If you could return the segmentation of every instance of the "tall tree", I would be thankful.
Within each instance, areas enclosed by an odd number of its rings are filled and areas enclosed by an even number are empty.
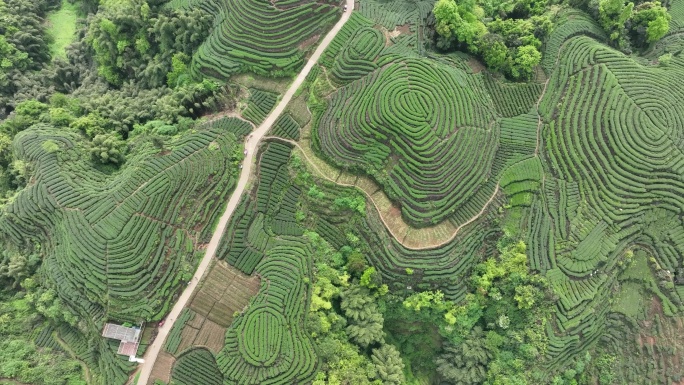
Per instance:
[[[406,380],[403,372],[404,364],[397,349],[393,345],[385,344],[379,348],[373,350],[371,357],[376,369],[379,378],[383,384],[390,385],[398,385],[405,384]]]

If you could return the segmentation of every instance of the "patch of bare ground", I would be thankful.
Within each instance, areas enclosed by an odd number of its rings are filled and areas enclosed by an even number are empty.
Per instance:
[[[170,382],[171,376],[171,372],[175,359],[172,355],[162,350],[159,354],[153,368],[147,385],[152,385],[157,378],[165,383]]]
[[[476,58],[474,57],[470,57],[467,63],[468,65],[471,69],[474,74],[481,73],[484,69],[485,71],[485,66]]]
[[[389,47],[393,44],[392,39],[394,37],[391,32],[386,29],[386,28],[382,26],[376,25],[374,28],[382,32],[383,35],[385,40],[385,47]]]
[[[288,87],[291,80],[291,78],[282,78],[278,79],[255,75],[253,74],[241,74],[232,76],[230,80],[244,87],[249,88],[254,87],[262,90],[280,94],[284,94]]]
[[[214,322],[197,313],[194,318],[186,324],[181,333],[181,341],[177,350],[176,357],[188,349],[195,347],[205,347],[216,354],[223,348],[225,337],[226,328]]]
[[[684,364],[682,360],[684,345],[684,318],[680,316],[674,317],[669,317],[664,314],[662,304],[658,297],[653,297],[650,304],[647,314],[649,315],[647,319],[640,322],[641,329],[637,341],[642,352],[648,356],[650,362],[655,362],[661,374],[668,378],[678,378],[678,382],[673,381],[672,384],[684,385]]]
[[[316,34],[303,41],[298,45],[298,49],[301,51],[307,51],[317,42],[320,37],[320,34]]]
[[[406,24],[398,26],[394,30],[399,32],[399,34],[409,35],[413,33],[411,31],[410,28],[410,24],[406,23]]]

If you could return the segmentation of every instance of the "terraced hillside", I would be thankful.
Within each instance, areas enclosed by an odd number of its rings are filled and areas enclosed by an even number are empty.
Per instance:
[[[306,52],[327,29],[339,15],[338,2],[323,0],[285,0],[281,1],[241,0],[237,1],[217,0],[173,0],[167,5],[176,8],[186,8],[201,7],[214,16],[213,28],[209,37],[200,47],[193,60],[193,70],[215,78],[225,79],[238,72],[251,72],[263,75],[281,76],[294,74],[302,66]]]
[[[420,51],[411,32],[381,38],[376,27],[391,12],[387,8],[372,20],[358,16],[350,21],[344,36],[330,47],[309,102],[314,116],[313,147],[319,156],[333,166],[373,177],[377,188],[340,173],[338,179],[355,183],[373,199],[379,186],[400,210],[404,221],[427,230],[444,220],[457,224],[469,218],[464,212],[476,213],[472,201],[488,211],[449,243],[421,250],[403,245],[384,229],[393,225],[392,209],[369,214],[359,232],[369,245],[367,257],[394,289],[441,290],[457,301],[465,300],[468,288],[463,282],[482,255],[488,254],[487,239],[498,232],[527,241],[529,266],[547,277],[558,297],[555,317],[547,326],[548,348],[542,366],[555,371],[585,353],[612,355],[634,346],[616,337],[616,330],[638,334],[644,317],[624,314],[611,293],[630,282],[624,272],[636,251],[645,249],[649,262],[639,294],[654,299],[664,330],[677,330],[677,317],[684,309],[683,250],[682,192],[684,123],[681,116],[684,89],[676,86],[684,76],[681,32],[673,31],[651,50],[647,59],[634,59],[606,45],[606,33],[586,14],[572,9],[560,12],[557,26],[546,42],[542,67],[548,80],[543,83],[511,84],[485,73],[472,73],[463,60],[446,56],[415,57]],[[632,383],[676,383],[684,372],[671,353],[657,355],[656,370],[644,361],[630,358],[631,366],[621,366],[615,378]],[[494,183],[502,190],[488,209],[478,191],[492,191]],[[667,53],[673,54],[667,64],[658,64],[658,58]],[[471,138],[472,142],[455,140],[459,134]]]
[[[390,196],[401,201],[403,214],[414,223],[438,223],[450,215],[454,209],[468,200],[487,179],[497,147],[498,131],[481,84],[464,73],[439,63],[416,59],[394,60],[391,56],[380,59],[376,65],[382,68],[359,80],[351,83],[336,92],[319,122],[318,136],[321,150],[342,167],[355,167],[367,170],[386,186]]]
[[[138,148],[123,168],[111,176],[92,168],[87,148],[78,134],[40,126],[21,132],[14,141],[14,149],[33,171],[30,184],[4,209],[0,218],[0,230],[4,240],[22,248],[40,244],[45,257],[41,268],[48,286],[55,289],[61,300],[81,321],[63,337],[93,371],[95,383],[122,383],[128,376],[129,364],[115,356],[116,347],[98,337],[103,323],[109,320],[133,322],[159,320],[166,312],[177,288],[193,271],[198,249],[209,237],[212,224],[234,185],[237,167],[234,162],[240,159],[241,153],[237,143],[251,128],[246,122],[228,118],[210,123],[169,143],[163,153],[143,138],[137,142]]]

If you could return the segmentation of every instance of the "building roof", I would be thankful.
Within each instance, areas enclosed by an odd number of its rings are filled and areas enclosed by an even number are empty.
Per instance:
[[[140,335],[140,329],[136,328],[122,327],[124,326],[113,324],[107,323],[103,331],[103,337],[115,339],[125,342],[133,342],[137,343],[139,339]]]
[[[119,346],[118,350],[118,354],[130,356],[135,356],[137,352],[138,346],[139,344],[136,342],[128,342],[122,341]]]

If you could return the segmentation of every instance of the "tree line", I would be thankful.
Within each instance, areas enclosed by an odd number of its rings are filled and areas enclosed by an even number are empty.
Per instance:
[[[554,27],[553,19],[560,8],[564,6],[570,6],[584,10],[594,17],[610,36],[610,43],[627,53],[646,48],[649,44],[662,38],[669,30],[670,16],[659,1],[593,0],[569,0],[562,2],[551,0],[525,0],[521,1],[501,0],[438,0],[433,7],[434,20],[435,44],[438,49],[443,50],[461,49],[478,56],[490,70],[504,73],[507,77],[517,80],[525,80],[531,78],[535,66],[540,63],[542,56],[541,49],[542,43]]]

